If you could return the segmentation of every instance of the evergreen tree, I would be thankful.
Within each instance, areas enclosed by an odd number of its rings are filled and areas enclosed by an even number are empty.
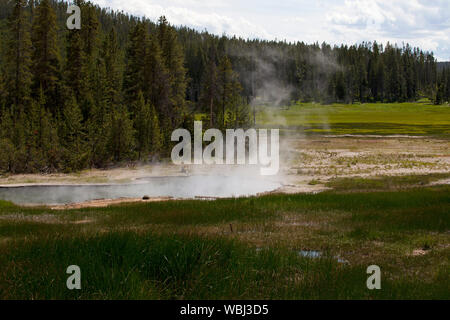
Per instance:
[[[5,77],[6,71],[5,73],[2,66],[0,66],[0,115],[1,117],[1,112],[4,107],[7,103],[6,104],[6,99],[8,94],[6,88],[6,81]]]
[[[386,50],[386,71],[387,69],[386,78],[386,97],[389,102],[394,102],[399,100],[401,96],[401,78],[398,57],[397,53],[397,49],[393,47],[388,43]]]
[[[220,111],[218,124],[223,128],[227,127],[227,123],[232,127],[234,127],[234,122],[227,118],[227,110],[231,110],[235,109],[237,103],[239,103],[239,95],[241,90],[241,86],[238,80],[237,75],[233,70],[230,59],[225,55],[221,60],[218,67],[218,99],[221,110]]]
[[[372,45],[373,54],[369,57],[368,70],[368,84],[371,95],[371,100],[375,102],[380,99],[379,98],[378,77],[378,72],[380,61],[380,55],[379,48],[377,42],[374,42],[373,47]]]
[[[337,72],[336,76],[335,85],[335,101],[344,102],[344,101],[346,98],[346,85],[344,80],[344,76],[343,72]]]
[[[441,84],[437,86],[435,95],[434,104],[437,105],[441,105],[443,103],[444,99],[444,88],[443,84]]]
[[[151,110],[149,104],[145,102],[144,97],[142,92],[139,92],[138,99],[134,108],[136,111],[135,127],[136,141],[137,150],[139,159],[143,159],[150,153],[151,137],[152,133],[151,131],[152,117]]]
[[[67,34],[67,60],[65,68],[65,74],[66,72],[65,81],[66,87],[70,88],[73,95],[80,101],[85,92],[86,70],[85,64],[85,60],[82,39],[80,30],[75,29],[73,30],[69,30]]]
[[[227,113],[226,126],[228,128],[236,128],[234,129],[243,128],[247,128],[251,125],[250,111],[249,107],[245,100],[239,96],[235,96],[236,101],[235,99],[234,104],[232,109],[228,109]]]
[[[33,26],[32,42],[34,51],[32,56],[35,94],[39,95],[39,89],[42,88],[45,96],[47,105],[54,114],[56,114],[56,109],[59,103],[60,77],[60,58],[57,45],[56,32],[57,28],[56,23],[56,16],[49,0],[42,0],[37,8]]]
[[[27,141],[28,159],[27,164],[29,172],[50,172],[55,170],[58,168],[59,152],[57,131],[53,123],[53,119],[51,115],[45,107],[46,101],[42,90],[40,90],[39,98],[38,101],[33,101],[28,115],[27,128]]]
[[[107,37],[104,41],[102,50],[101,57],[103,57],[104,68],[106,76],[106,93],[105,91],[106,99],[106,103],[110,106],[114,106],[118,105],[121,101],[121,91],[122,85],[121,72],[122,64],[120,60],[120,51],[119,45],[117,41],[117,34],[115,28],[111,28],[111,29]]]
[[[81,36],[84,44],[83,49],[86,56],[87,61],[87,65],[91,65],[94,61],[95,54],[98,46],[97,39],[98,33],[99,23],[95,8],[90,2],[87,3],[83,0],[76,0],[77,3],[81,10],[82,20]]]
[[[28,13],[26,8],[27,0],[15,0],[15,4],[11,15],[8,21],[9,35],[6,47],[6,86],[9,90],[8,99],[8,103],[16,105],[18,107],[23,108],[29,103],[31,83],[31,41],[29,31],[29,20]]]
[[[157,36],[162,53],[163,61],[168,71],[170,87],[170,105],[162,111],[162,116],[169,118],[170,122],[171,128],[177,128],[182,123],[183,115],[185,111],[186,103],[186,99],[185,101],[187,84],[186,75],[186,70],[184,66],[184,54],[183,49],[178,41],[176,30],[171,26],[169,24],[165,17],[161,17],[158,22],[157,31]]]
[[[111,134],[112,118],[111,112],[108,106],[103,103],[94,106],[90,113],[89,119],[86,124],[88,136],[89,154],[90,156],[89,163],[91,167],[104,167],[111,161],[111,154],[109,150],[109,138]]]
[[[359,61],[357,68],[358,72],[357,84],[357,91],[358,93],[357,97],[358,101],[362,103],[366,102],[366,101],[368,97],[368,83],[366,66],[367,64],[363,56]]]
[[[14,172],[13,167],[14,169],[15,161],[14,156],[15,150],[15,146],[12,141],[14,128],[13,124],[13,120],[9,109],[3,108],[0,119],[0,150],[3,150],[0,153],[0,172]]]
[[[13,170],[12,169],[14,165],[14,159],[13,157],[15,149],[14,146],[10,140],[6,138],[1,138],[0,136],[0,148],[2,151],[0,154],[0,172],[3,173],[8,172],[12,172]]]
[[[155,36],[150,36],[145,62],[144,93],[146,101],[150,102],[151,105],[156,106],[156,109],[159,114],[166,115],[170,107],[171,100],[170,95],[171,94],[170,81],[168,70],[164,64],[162,57],[162,52],[158,42]]]
[[[152,106],[151,111],[151,121],[150,125],[151,129],[151,153],[154,157],[159,155],[162,151],[163,145],[164,144],[163,137],[160,127],[159,122],[158,115],[154,106]]]
[[[30,172],[30,169],[28,165],[29,161],[29,146],[27,140],[28,128],[27,119],[26,115],[24,111],[19,109],[18,111],[11,111],[11,116],[13,120],[12,133],[11,141],[14,146],[13,164],[11,167],[11,173],[23,173]]]
[[[209,114],[210,127],[213,128],[215,121],[215,117],[214,115],[216,107],[218,103],[218,85],[217,66],[216,62],[217,58],[217,54],[215,48],[211,47],[207,58],[206,67],[204,71],[202,80],[200,96],[200,102],[202,106]]]
[[[145,77],[145,65],[147,49],[146,51],[148,33],[147,35],[146,25],[142,22],[138,22],[131,32],[129,38],[129,45],[127,49],[126,57],[127,63],[125,71],[123,84],[125,103],[130,106],[134,104],[137,99],[139,91],[146,92]]]
[[[163,144],[163,139],[159,124],[158,115],[155,108],[148,103],[146,103],[142,93],[139,93],[137,104],[135,108],[137,111],[137,116],[135,120],[135,135],[136,147],[139,159],[148,159],[149,155],[158,156],[162,150]]]
[[[62,138],[63,155],[64,169],[67,171],[79,170],[86,167],[89,159],[89,154],[86,142],[86,131],[83,122],[83,118],[81,110],[77,103],[76,99],[72,96],[69,102],[64,106],[63,113],[63,119],[60,135]]]
[[[446,82],[445,96],[445,100],[448,104],[450,101],[450,68],[446,68],[444,72],[446,76]]]
[[[133,123],[129,116],[129,112],[123,106],[112,112],[112,117],[109,146],[114,159],[116,162],[134,158],[133,157],[134,137]]]
[[[96,80],[96,71],[97,73],[96,64],[96,57],[98,54],[98,36],[99,22],[97,16],[96,11],[94,7],[91,2],[85,3],[84,2],[80,4],[81,9],[82,21],[81,36],[83,43],[83,51],[85,58],[86,77],[87,77],[86,81],[90,89],[91,89],[89,93],[91,96],[95,96]],[[88,111],[84,111],[86,115]]]
[[[105,167],[110,161],[112,157],[109,151],[109,137],[111,133],[112,119],[112,111],[114,107],[108,104],[107,98],[93,104],[86,122],[87,138],[87,142],[90,156],[89,163],[90,167]]]

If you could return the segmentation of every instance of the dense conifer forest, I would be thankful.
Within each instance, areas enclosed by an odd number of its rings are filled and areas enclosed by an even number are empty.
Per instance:
[[[66,27],[67,3],[53,0],[0,0],[0,171],[13,173],[34,172],[74,171],[91,167],[104,168],[116,163],[131,161],[155,161],[168,155],[171,147],[170,136],[174,129],[182,127],[191,129],[195,117],[202,115],[205,127],[226,128],[248,127],[253,124],[252,106],[266,104],[285,106],[295,101],[325,103],[406,102],[428,97],[435,104],[448,103],[450,94],[450,67],[446,64],[438,64],[432,53],[407,45],[384,44],[368,42],[350,46],[331,46],[325,43],[306,44],[302,42],[292,43],[219,36],[179,26],[174,28],[163,16],[157,22],[96,6],[82,0],[74,1],[81,9],[82,24],[80,30],[70,30]]]

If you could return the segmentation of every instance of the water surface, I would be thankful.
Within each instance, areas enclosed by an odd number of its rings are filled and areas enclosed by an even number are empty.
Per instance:
[[[9,201],[19,204],[40,204],[55,205],[77,203],[99,199],[140,198],[144,196],[157,197],[191,198],[200,197],[232,197],[249,196],[264,192],[276,190],[280,187],[279,183],[260,178],[235,177],[219,176],[190,176],[188,177],[156,177],[141,179],[135,183],[129,184],[101,185],[36,186],[14,187],[10,187],[0,188],[0,199]]]

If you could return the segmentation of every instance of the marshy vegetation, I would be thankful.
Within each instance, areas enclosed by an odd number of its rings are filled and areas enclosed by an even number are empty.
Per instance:
[[[0,298],[5,299],[221,299],[362,299],[382,298],[407,299],[426,298],[449,299],[449,270],[450,186],[437,186],[430,188],[417,188],[401,191],[361,193],[326,192],[321,194],[273,195],[256,198],[227,199],[212,201],[176,201],[142,204],[127,204],[105,208],[59,211],[42,208],[22,208],[3,201],[0,206]],[[66,289],[66,268],[73,264],[80,265],[82,273],[82,291],[73,292]],[[373,263],[382,268],[382,290],[369,291],[366,287],[366,268]],[[314,258],[299,253],[306,250],[321,251],[320,257]]]

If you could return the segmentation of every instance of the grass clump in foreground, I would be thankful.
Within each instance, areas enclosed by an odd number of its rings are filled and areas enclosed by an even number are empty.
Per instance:
[[[271,250],[257,252],[230,240],[204,238],[193,236],[155,236],[150,234],[118,233],[92,237],[64,238],[51,238],[41,242],[21,244],[1,259],[11,259],[21,266],[21,273],[13,267],[2,270],[2,277],[9,289],[1,293],[2,298],[26,297],[36,299],[69,298],[86,299],[152,299],[265,298],[269,299],[284,298],[312,298],[320,295],[321,290],[327,288],[322,297],[331,297],[340,295],[336,287],[351,289],[352,281],[342,281],[351,278],[351,269],[345,270],[329,259],[311,261],[297,257],[294,253],[283,253]],[[83,280],[81,291],[69,291],[65,286],[66,275],[63,268],[75,262],[81,267]],[[355,296],[367,294],[363,289]],[[9,287],[8,283],[23,284]],[[357,273],[363,275],[363,270]],[[297,284],[295,277],[299,277]],[[364,281],[361,276],[359,282]],[[6,289],[4,281],[2,287]]]
[[[60,211],[53,211],[46,208],[23,208],[4,203],[0,203],[0,298],[5,299],[385,299],[446,299],[450,298],[448,273],[450,213],[450,187],[444,186],[393,192],[300,194],[296,195],[274,195],[257,198],[229,199],[214,201],[177,201],[157,203],[123,205],[106,208]],[[66,267],[74,264],[80,266],[82,275],[82,291],[69,291],[66,287]],[[382,272],[382,290],[370,291],[366,288],[366,268],[373,264],[380,265]],[[299,256],[299,250],[320,250],[323,254],[320,259]],[[418,256],[411,253],[416,249],[422,249],[427,253]],[[346,261],[338,262],[338,256]]]

